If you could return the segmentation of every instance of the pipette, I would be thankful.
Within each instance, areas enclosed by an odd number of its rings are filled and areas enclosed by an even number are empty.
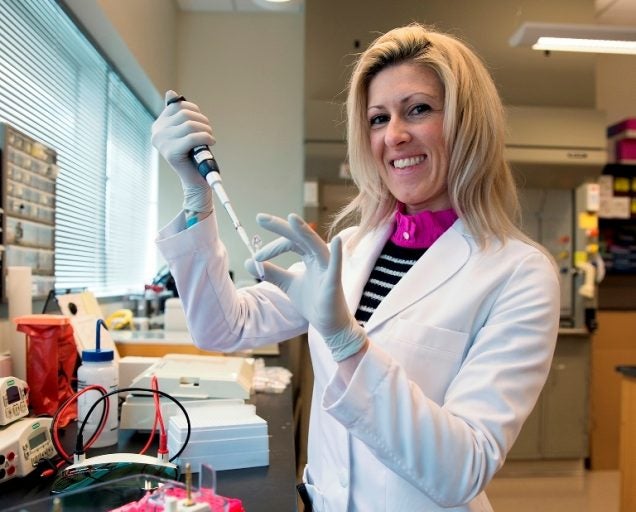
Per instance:
[[[231,204],[228,196],[224,189],[220,175],[220,169],[210,149],[207,145],[200,145],[193,148],[189,153],[189,155],[200,174],[204,177],[215,193],[229,216],[237,233],[249,251],[260,279],[264,281],[264,271],[263,264],[255,259],[255,250]],[[168,100],[167,105],[185,100],[185,96],[178,96]]]
[[[229,199],[222,185],[220,175],[217,171],[212,171],[205,176],[207,181],[215,192],[229,216],[240,238],[248,249],[253,260],[260,279],[264,281],[264,270],[262,262],[255,260],[255,251],[253,246],[249,239],[246,231],[241,224],[236,214],[233,209]]]

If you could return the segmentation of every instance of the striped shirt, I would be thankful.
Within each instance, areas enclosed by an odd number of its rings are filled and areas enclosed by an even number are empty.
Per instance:
[[[355,317],[360,325],[364,326],[384,298],[399,281],[425,252],[426,248],[407,248],[398,246],[389,239],[386,243],[371,273],[362,295]]]

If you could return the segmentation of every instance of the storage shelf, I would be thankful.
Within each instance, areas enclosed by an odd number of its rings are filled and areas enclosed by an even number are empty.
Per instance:
[[[0,123],[0,148],[2,157],[0,171],[0,212],[2,216],[0,233],[0,296],[5,303],[7,299],[6,294],[5,277],[7,266],[30,266],[33,277],[33,298],[38,299],[46,297],[55,280],[55,223],[56,179],[59,171],[57,165],[57,154],[53,149],[49,148],[8,124]]]

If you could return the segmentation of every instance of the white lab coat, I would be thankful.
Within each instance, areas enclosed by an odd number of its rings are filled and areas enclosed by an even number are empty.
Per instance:
[[[559,313],[559,282],[552,263],[540,250],[514,239],[502,246],[494,240],[486,250],[480,250],[460,219],[437,240],[384,299],[365,326],[371,343],[348,384],[334,378],[338,368],[317,332],[309,327],[309,342],[315,379],[309,429],[308,465],[303,476],[316,511],[492,511],[483,488],[501,466],[526,417],[531,411],[547,377],[557,336]],[[307,330],[307,324],[280,290],[267,282],[235,292],[228,278],[227,255],[217,235],[214,215],[184,232],[181,216],[159,233],[158,246],[169,263],[182,298],[193,338],[200,347],[218,350],[233,350],[289,339]],[[372,267],[390,233],[390,226],[383,226],[367,236],[351,251],[346,242],[354,230],[344,231],[343,285],[350,310],[355,311]]]

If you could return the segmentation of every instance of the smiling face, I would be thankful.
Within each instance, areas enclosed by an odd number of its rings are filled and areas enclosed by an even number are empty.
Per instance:
[[[448,156],[443,135],[444,103],[444,91],[440,80],[433,70],[409,62],[386,67],[371,80],[368,90],[368,107],[367,114],[370,130],[370,143],[373,156],[382,169],[382,180],[395,198],[406,205],[406,213],[413,214],[425,210],[435,211],[450,208],[450,201],[447,190]]]

